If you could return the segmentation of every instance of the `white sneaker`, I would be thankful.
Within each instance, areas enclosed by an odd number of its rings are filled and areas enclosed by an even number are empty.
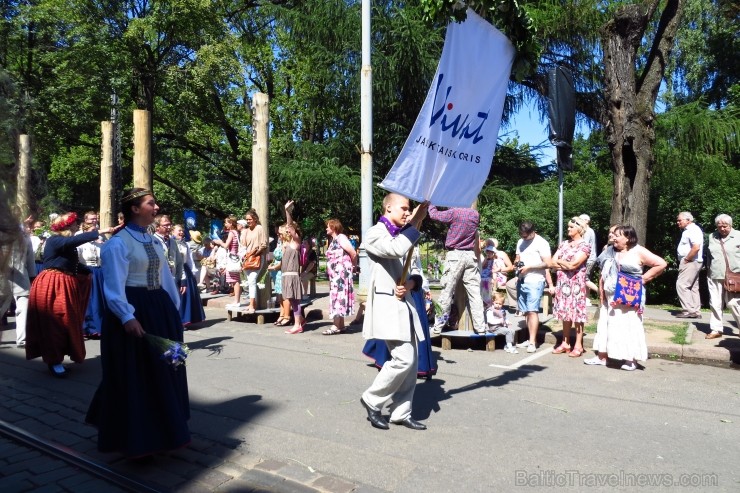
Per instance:
[[[506,345],[504,348],[505,352],[512,354],[518,354],[518,350],[512,345]]]
[[[529,344],[527,347],[526,352],[529,353],[534,353],[536,352],[536,348],[535,344]]]
[[[589,365],[606,366],[606,359],[601,359],[597,356],[593,356],[595,357],[584,359],[584,364]]]
[[[516,344],[516,347],[519,348],[526,348],[531,345],[530,344],[529,340],[524,341],[524,342]]]
[[[621,367],[622,370],[628,371],[632,371],[636,370],[636,364],[633,360],[632,362],[625,362]]]

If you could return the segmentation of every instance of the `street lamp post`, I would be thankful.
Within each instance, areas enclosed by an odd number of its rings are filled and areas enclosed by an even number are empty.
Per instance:
[[[362,56],[361,79],[361,241],[359,251],[359,259],[360,273],[358,294],[362,302],[366,299],[369,276],[369,264],[364,244],[365,235],[372,224],[372,119],[372,76],[370,39],[371,29],[371,0],[362,0]]]

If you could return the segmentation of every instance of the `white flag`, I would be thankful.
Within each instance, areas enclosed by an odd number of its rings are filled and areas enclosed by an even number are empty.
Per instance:
[[[477,197],[488,175],[495,150],[507,87],[515,52],[509,40],[493,26],[469,9],[465,22],[449,24],[439,65],[423,107],[397,160],[380,186],[389,191],[398,193],[420,202],[428,199],[434,205],[452,207],[469,207]]]

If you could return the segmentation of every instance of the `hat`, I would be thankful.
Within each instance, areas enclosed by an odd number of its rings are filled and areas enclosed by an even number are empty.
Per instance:
[[[190,236],[193,242],[200,244],[202,243],[202,237],[200,232],[196,230],[192,230],[190,231],[189,232]]]
[[[237,225],[238,224],[245,227],[248,225],[247,221],[243,219],[241,219],[237,221]]]

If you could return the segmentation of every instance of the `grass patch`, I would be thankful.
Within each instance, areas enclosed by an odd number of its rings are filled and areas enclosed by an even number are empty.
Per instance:
[[[669,331],[673,333],[673,336],[670,341],[676,344],[685,345],[689,343],[686,338],[687,333],[688,329],[688,324],[684,323],[685,324],[675,324],[659,326],[661,328]]]
[[[674,335],[670,338],[670,342],[681,345],[686,345],[691,343],[686,338],[688,330],[688,323],[682,323],[675,324],[669,323],[659,323],[651,322],[644,325],[646,329],[652,328],[670,332]]]

